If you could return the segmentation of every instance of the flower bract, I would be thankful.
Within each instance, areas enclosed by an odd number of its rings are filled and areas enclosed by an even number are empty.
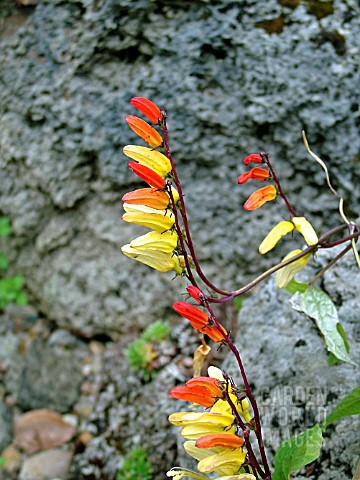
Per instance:
[[[144,205],[156,209],[162,210],[166,209],[169,205],[170,200],[169,196],[166,191],[154,188],[142,188],[144,189],[139,189],[127,193],[122,197],[122,201],[128,204],[135,204]]]
[[[244,210],[254,210],[262,206],[263,204],[276,198],[277,194],[276,188],[272,185],[268,185],[259,189],[252,193],[244,205]]]

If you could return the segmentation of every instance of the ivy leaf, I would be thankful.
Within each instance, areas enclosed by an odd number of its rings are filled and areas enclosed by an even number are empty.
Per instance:
[[[290,473],[301,468],[315,460],[319,457],[322,443],[322,434],[321,429],[317,423],[315,426],[307,430],[299,436],[283,441],[275,455],[275,469],[272,478],[274,480],[288,480]]]
[[[360,414],[360,386],[353,390],[338,403],[334,409],[326,418],[323,425],[323,431],[333,422],[344,417],[353,415]]]
[[[356,365],[351,359],[348,353],[348,345],[344,331],[339,321],[336,307],[329,296],[324,292],[310,285],[303,294],[298,292],[290,299],[291,306],[296,310],[304,313],[314,321],[322,336],[327,350],[333,354],[338,359],[351,364]]]

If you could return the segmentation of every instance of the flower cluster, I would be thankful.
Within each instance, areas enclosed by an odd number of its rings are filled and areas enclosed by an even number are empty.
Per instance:
[[[265,203],[275,199],[279,194],[285,199],[278,180],[270,164],[267,154],[261,153],[259,154],[250,154],[243,160],[246,166],[252,163],[264,164],[273,171],[271,176],[268,169],[256,167],[238,177],[238,183],[242,184],[251,179],[258,180],[269,180],[272,176],[277,186],[272,185],[266,186],[253,192],[244,205],[245,210],[254,210],[260,207]],[[299,232],[304,238],[308,246],[318,244],[318,238],[314,229],[308,220],[304,217],[297,216],[286,200],[287,205],[293,216],[290,221],[280,221],[269,233],[259,246],[259,250],[260,254],[264,254],[273,249],[282,237],[295,230]],[[284,257],[282,261],[287,261],[298,255],[300,257],[277,271],[276,278],[276,283],[279,288],[283,288],[287,286],[297,272],[306,266],[311,253],[302,255],[302,250],[297,249],[290,252]]]
[[[238,413],[245,423],[251,424],[252,418],[250,413],[248,400],[244,397],[241,401],[225,381],[221,370],[215,367],[209,367],[208,371],[209,377],[196,377],[187,382],[186,386],[176,387],[171,390],[169,394],[175,398],[188,401],[195,404],[210,408],[208,412],[196,412],[192,411],[175,413],[169,416],[169,420],[172,424],[182,427],[181,434],[185,439],[184,448],[189,455],[199,461],[197,468],[199,472],[204,473],[214,472],[223,476],[219,478],[224,480],[229,476],[234,480],[249,479],[256,478],[251,475],[245,476],[239,473],[241,467],[246,461],[246,450],[244,446],[245,440],[237,435],[237,420],[226,397],[230,398]],[[187,476],[194,478],[205,478],[194,472],[176,467],[166,474],[177,479]]]
[[[126,120],[131,129],[145,141],[151,148],[142,146],[132,145],[124,146],[123,153],[132,160],[128,164],[129,168],[142,180],[148,184],[148,188],[142,188],[125,194],[122,199],[125,213],[122,217],[124,221],[150,228],[150,232],[135,239],[122,247],[122,252],[129,257],[141,262],[161,272],[173,270],[178,274],[183,273],[182,256],[177,254],[179,237],[174,227],[175,217],[172,208],[172,203],[176,204],[179,197],[177,190],[167,182],[167,178],[171,176],[172,168],[170,160],[163,152],[163,140],[159,132],[145,121],[135,116],[127,116]],[[130,103],[161,129],[162,123],[162,112],[153,102],[141,97],[134,97]]]
[[[278,193],[276,187],[273,185],[269,185],[259,189],[252,193],[244,205],[244,209],[249,211],[254,210],[260,207],[265,203],[273,200],[277,197]],[[242,184],[246,182],[251,179],[255,180],[264,181],[269,179],[270,175],[269,171],[264,168],[256,167],[248,171],[238,177],[238,183]],[[252,154],[247,156],[244,160],[244,165],[248,165],[251,163],[256,163],[260,164],[264,163],[263,157],[259,154]]]

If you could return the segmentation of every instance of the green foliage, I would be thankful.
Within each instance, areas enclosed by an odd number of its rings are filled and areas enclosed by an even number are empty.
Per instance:
[[[307,430],[299,436],[283,441],[275,455],[275,469],[272,478],[274,480],[288,480],[290,473],[301,468],[315,460],[319,457],[322,444],[322,437],[321,428],[316,424],[315,426]]]
[[[9,218],[5,216],[1,216],[0,219],[0,237],[4,237],[8,236],[12,233],[12,229],[11,227]]]
[[[291,303],[294,309],[304,313],[314,321],[322,336],[327,350],[333,354],[338,359],[348,363],[355,364],[351,359],[348,353],[348,343],[346,339],[345,333],[339,322],[336,308],[330,297],[324,292],[310,285],[303,294],[298,292],[291,298]]]
[[[297,292],[304,293],[308,287],[308,284],[296,281],[293,277],[286,287],[286,289],[289,293],[294,294]]]
[[[327,416],[323,425],[323,432],[328,426],[335,421],[345,417],[357,414],[360,414],[360,386],[352,390],[348,395],[343,398],[330,414]]]
[[[167,322],[162,320],[159,320],[148,326],[145,330],[142,336],[143,339],[148,342],[160,342],[165,339],[171,334],[171,330]]]
[[[140,447],[136,447],[135,449],[128,453],[124,460],[122,467],[117,472],[116,480],[151,480],[151,465],[147,457],[145,450]]]
[[[171,330],[167,322],[160,320],[148,326],[140,338],[129,344],[125,351],[129,366],[135,371],[137,371],[145,381],[150,381],[157,374],[157,364],[156,359],[158,356],[158,344],[169,336]]]
[[[4,464],[5,466],[6,460],[4,457],[0,456],[0,469]]]
[[[0,280],[0,310],[5,309],[9,303],[15,303],[19,305],[23,305],[27,303],[27,296],[23,290],[24,282],[24,277],[21,275],[16,275],[14,276],[3,276]],[[0,237],[5,237],[11,235],[12,229],[8,217],[1,216],[0,219]],[[9,263],[8,259],[4,253],[0,252],[0,271],[6,271],[9,266]]]

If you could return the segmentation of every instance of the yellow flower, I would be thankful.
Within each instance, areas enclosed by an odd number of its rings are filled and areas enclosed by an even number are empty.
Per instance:
[[[262,242],[259,247],[260,254],[264,254],[273,249],[281,238],[286,235],[294,229],[294,223],[287,221],[281,221],[272,229]]]
[[[164,179],[170,172],[172,170],[170,160],[163,154],[151,148],[142,146],[130,145],[126,145],[123,149],[124,154],[130,158],[147,167],[154,171]]]
[[[220,433],[224,432],[234,434],[235,432],[235,426],[224,428],[219,428],[219,426],[213,426],[201,424],[193,424],[184,427],[181,432],[181,436],[189,440],[197,440],[202,437],[208,435]]]
[[[308,220],[304,217],[294,217],[292,218],[292,222],[294,225],[296,230],[300,232],[308,245],[316,245],[318,242],[318,238],[316,233],[314,229]]]
[[[305,267],[311,254],[310,253],[302,257],[277,271],[276,276],[276,283],[279,288],[285,288],[291,280],[301,269]],[[291,252],[284,257],[282,261],[287,260],[302,252],[300,249]]]
[[[184,270],[179,266],[178,256],[156,250],[146,249],[134,248],[129,244],[122,246],[121,250],[124,254],[130,258],[134,259],[151,267],[161,272],[167,272],[173,269],[177,274],[181,274]]]
[[[149,228],[158,232],[162,233],[172,228],[175,222],[175,218],[172,212],[165,210],[158,210],[148,207],[141,205],[132,205],[124,204],[124,208],[126,212],[123,216],[122,219],[127,222],[141,225]]]
[[[246,455],[246,450],[241,448],[229,449],[218,447],[204,449],[196,447],[195,442],[191,441],[186,441],[184,444],[184,448],[187,453],[194,458],[199,461],[198,466],[198,470],[203,473],[209,473],[214,471],[221,475],[230,475],[238,472],[240,467],[244,463]]]
[[[212,412],[211,411],[206,413],[200,412],[178,412],[170,415],[168,419],[173,424],[178,426],[197,425],[204,425],[217,427],[224,428],[229,427],[234,423],[234,418],[231,414]]]
[[[130,242],[130,246],[134,249],[145,250],[153,250],[160,251],[166,253],[172,253],[177,246],[178,236],[176,232],[168,230],[162,233],[156,231],[152,231],[135,239]]]
[[[242,448],[228,450],[227,449],[221,452],[207,457],[201,460],[198,464],[198,468],[199,472],[206,473],[216,472],[221,475],[230,475],[238,473],[240,467],[244,464],[246,457],[246,450]]]

